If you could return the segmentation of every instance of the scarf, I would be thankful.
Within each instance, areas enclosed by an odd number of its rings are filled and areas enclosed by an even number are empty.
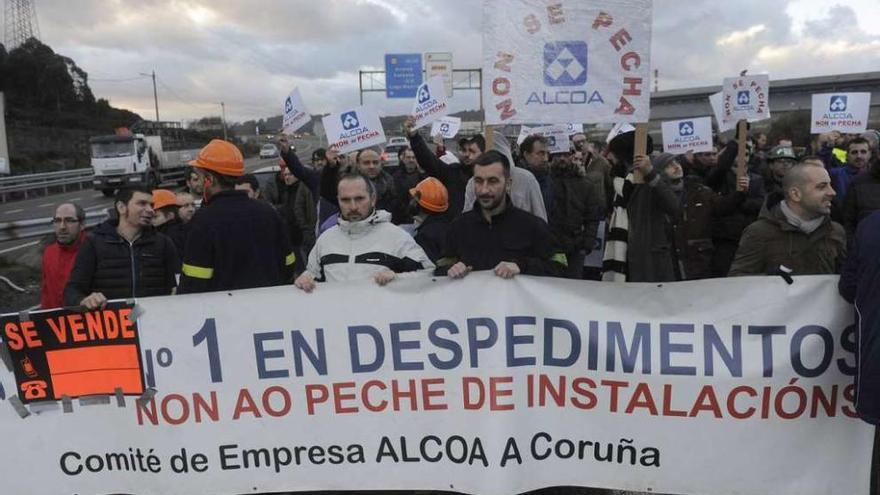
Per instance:
[[[613,182],[614,190],[613,211],[609,222],[605,245],[605,249],[603,257],[602,276],[602,281],[626,282],[627,276],[627,257],[629,221],[626,207],[634,186],[632,173],[624,177],[614,177]]]
[[[780,208],[788,223],[802,232],[809,235],[821,226],[825,222],[825,218],[823,215],[812,220],[805,220],[796,215],[788,206],[785,200],[780,202]]]

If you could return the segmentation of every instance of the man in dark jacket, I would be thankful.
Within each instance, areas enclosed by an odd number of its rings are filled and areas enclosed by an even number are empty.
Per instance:
[[[301,273],[305,268],[305,259],[316,241],[315,229],[317,220],[316,203],[309,188],[293,174],[289,167],[283,165],[274,179],[265,187],[265,199],[275,207],[287,227],[288,236],[297,258],[295,269],[296,273]]]
[[[420,182],[408,192],[412,198],[413,207],[416,211],[413,215],[414,220],[413,233],[414,239],[425,252],[432,262],[436,264],[445,251],[445,246],[451,222],[449,211],[448,191],[438,179],[429,177]]]
[[[768,207],[757,221],[746,228],[730,270],[730,276],[777,274],[780,269],[794,275],[839,273],[843,261],[846,255],[846,239],[843,227],[830,219],[831,205],[835,193],[830,183],[830,178],[824,167],[815,162],[807,161],[792,168],[785,176],[783,185],[785,192],[785,198],[768,198]]]
[[[398,157],[399,165],[392,175],[397,190],[396,194],[402,203],[410,196],[410,191],[418,185],[427,175],[421,170],[413,152],[410,148],[401,148],[398,152]],[[413,219],[408,208],[401,207],[400,217],[401,223],[407,224],[412,223]]]
[[[839,282],[839,291],[842,297],[855,306],[856,313],[857,337],[859,352],[858,371],[856,377],[856,410],[862,419],[876,425],[880,425],[880,212],[875,212],[864,219],[859,225]]]
[[[587,177],[585,170],[567,156],[559,156],[550,161],[548,182],[552,200],[547,204],[548,212],[548,223],[554,239],[555,247],[565,254],[567,263],[566,278],[579,279],[583,278],[584,258],[594,249],[599,223],[604,216],[605,208],[605,199],[602,193],[601,178]]]
[[[672,255],[672,243],[667,231],[667,224],[681,214],[678,200],[647,156],[634,157],[635,133],[631,131],[615,136],[609,144],[608,160],[614,165],[613,173],[621,187],[615,186],[615,206],[620,212],[625,210],[628,226],[624,231],[621,225],[615,225],[617,219],[613,218],[606,244],[605,274],[602,278],[608,280],[608,273],[624,268],[627,282],[663,282],[676,280]],[[608,240],[625,242],[626,246],[626,258],[622,266],[608,250],[614,250],[614,245],[609,246]],[[618,262],[616,268],[609,262],[613,259]],[[648,150],[652,146],[649,138]]]
[[[761,211],[766,194],[762,177],[758,174],[750,171],[748,175],[748,191],[735,209],[728,214],[719,217],[713,226],[713,242],[715,250],[713,257],[712,267],[713,277],[725,277],[728,273],[744,229],[756,219]],[[736,194],[740,187],[740,180],[736,175],[737,142],[731,139],[725,146],[719,156],[715,167],[710,170],[705,179],[705,184],[723,197]]]
[[[131,187],[118,190],[114,204],[119,219],[107,221],[99,226],[82,242],[64,292],[64,305],[69,306],[81,306],[89,310],[103,307],[109,299],[122,299],[166,295],[171,294],[176,284],[175,275],[179,265],[179,257],[171,239],[154,231],[151,224],[154,216],[152,194],[144,187]]]
[[[180,293],[194,293],[281,285],[292,282],[295,259],[283,221],[270,205],[264,202],[250,199],[245,191],[234,189],[236,178],[244,174],[244,160],[238,148],[226,141],[212,140],[191,163],[204,178],[206,202],[193,219],[183,259]]]
[[[676,157],[667,152],[656,157],[653,163],[678,199],[682,214],[675,218],[671,218],[670,227],[677,280],[690,280],[703,279],[712,277],[711,265],[714,248],[712,237],[712,226],[718,217],[728,214],[738,206],[748,189],[748,176],[743,176],[740,188],[735,194],[720,196],[702,183],[702,177],[697,174],[684,175],[684,169]]]
[[[472,175],[473,169],[470,157],[475,156],[482,152],[480,147],[486,148],[481,136],[475,136],[474,140],[463,139],[465,149],[461,155],[462,161],[446,164],[432,152],[423,138],[414,127],[414,121],[411,117],[405,121],[403,128],[419,166],[423,169],[428,176],[438,178],[447,189],[449,196],[449,210],[452,216],[458,216],[464,209],[464,200],[465,192],[468,181]]]
[[[848,237],[852,238],[860,221],[875,211],[880,210],[880,167],[872,166],[868,171],[860,174],[852,180],[848,188],[847,193],[842,205],[842,218]]]
[[[561,274],[563,265],[554,260],[555,253],[549,228],[543,220],[512,205],[508,194],[511,186],[509,161],[501,152],[489,151],[479,156],[474,162],[474,178],[477,201],[473,209],[464,213],[453,222],[450,228],[444,257],[438,265],[437,275],[445,274],[452,278],[464,278],[471,270],[492,270],[498,277],[510,279],[519,274],[554,276]]]

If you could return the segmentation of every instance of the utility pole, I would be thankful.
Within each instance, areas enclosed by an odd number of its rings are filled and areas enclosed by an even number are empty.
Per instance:
[[[159,120],[158,102],[157,91],[156,80],[155,69],[149,74],[143,73],[139,73],[140,75],[153,78],[152,79],[154,94],[154,101],[155,107],[156,121],[158,124]]]
[[[228,141],[227,128],[225,113],[225,103],[221,101],[220,103],[222,112],[222,123],[223,127],[224,139]]]

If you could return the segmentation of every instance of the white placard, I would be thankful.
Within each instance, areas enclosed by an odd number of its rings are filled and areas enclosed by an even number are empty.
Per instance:
[[[483,37],[482,86],[486,123],[491,125],[524,124],[647,122],[649,118],[650,90],[650,60],[652,5],[651,0],[559,0],[551,3],[535,0],[483,0]]]
[[[451,139],[455,137],[459,131],[461,126],[461,118],[452,116],[444,116],[432,123],[431,132],[430,131],[431,136],[441,135],[444,139]]]
[[[424,54],[424,64],[427,80],[438,75],[442,77],[446,96],[450,99],[453,95],[453,54],[450,52],[430,52]]]
[[[583,133],[584,131],[584,125],[581,123],[568,123],[567,126],[569,135],[572,136],[579,133]]]
[[[415,130],[435,121],[448,113],[450,108],[443,86],[443,80],[441,76],[435,76],[419,86],[416,92],[416,99],[411,113],[415,120]]]
[[[425,276],[401,277],[382,288],[371,280],[320,284],[311,295],[290,286],[137,299],[140,370],[156,394],[137,405],[134,396],[90,406],[74,400],[69,414],[60,405],[22,419],[9,399],[17,392],[15,376],[0,365],[0,383],[6,391],[0,403],[4,495],[109,494],[113,493],[219,495],[320,490],[449,490],[490,495],[507,495],[553,486],[586,486],[636,492],[699,494],[847,495],[868,493],[873,427],[853,418],[853,308],[837,295],[837,276],[801,276],[790,286],[779,277],[745,277],[665,284],[612,284],[520,275],[508,281],[487,272],[473,272],[463,280]],[[10,345],[49,344],[56,334],[96,340],[101,314],[57,320],[58,331],[42,328],[34,337],[4,326]]]
[[[284,133],[289,134],[294,132],[309,122],[310,116],[302,100],[299,89],[295,88],[287,97],[282,105],[283,119],[282,127]]]
[[[811,132],[815,134],[833,131],[839,131],[843,133],[857,133],[864,132],[867,127],[871,96],[870,92],[860,92],[858,93],[828,93],[812,95]]]
[[[539,135],[545,138],[547,142],[547,148],[549,153],[562,153],[570,151],[570,139],[569,124],[556,124],[554,125],[549,125],[530,127],[526,126],[522,126],[517,141],[517,146],[521,145],[524,140],[530,135]]]
[[[723,119],[723,95],[720,91],[709,96],[710,105],[711,105],[718,129],[719,132],[725,132],[736,128],[736,121],[725,122]]]
[[[386,139],[378,113],[372,108],[361,106],[337,113],[332,113],[322,118],[329,147],[343,153],[354,151],[385,143]]]
[[[713,148],[711,117],[701,117],[689,119],[661,122],[664,152],[676,154],[682,154],[688,152],[711,152]]]
[[[769,97],[769,75],[754,75],[725,78],[722,85],[722,121],[729,123],[745,119],[750,122],[763,120],[770,118]]]

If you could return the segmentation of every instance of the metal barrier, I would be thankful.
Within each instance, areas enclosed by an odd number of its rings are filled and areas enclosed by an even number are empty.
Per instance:
[[[52,234],[54,231],[52,222],[52,218],[38,218],[36,219],[31,219],[0,223],[0,242],[36,237]],[[109,218],[105,211],[87,211],[84,228],[94,226]]]
[[[63,171],[13,176],[0,178],[0,202],[6,202],[10,195],[21,194],[23,199],[27,199],[30,191],[42,191],[44,195],[48,195],[50,188],[59,188],[66,192],[68,186],[77,185],[80,190],[85,183],[91,183],[94,175],[92,168],[85,168]]]

